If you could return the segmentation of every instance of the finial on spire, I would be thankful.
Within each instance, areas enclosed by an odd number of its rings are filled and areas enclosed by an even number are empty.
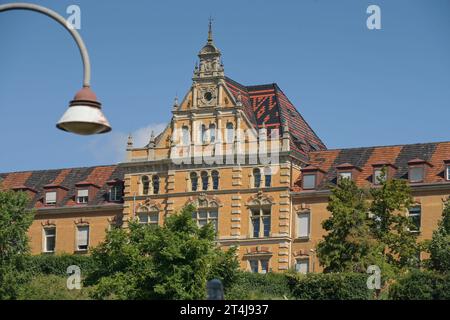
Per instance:
[[[179,107],[178,96],[176,95],[174,99],[173,110],[176,111],[180,108]]]
[[[133,139],[131,133],[128,135],[127,147],[130,148],[134,147],[133,146]]]
[[[211,16],[210,15],[209,22],[208,38],[208,43],[212,43],[213,42],[212,31],[212,22],[213,20]]]

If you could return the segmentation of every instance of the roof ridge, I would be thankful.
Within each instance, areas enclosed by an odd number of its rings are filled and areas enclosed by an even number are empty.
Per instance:
[[[450,143],[450,140],[447,140],[443,141],[435,141],[425,142],[409,143],[401,144],[385,145],[381,145],[361,146],[357,147],[341,148],[335,148],[323,150],[311,151],[311,153],[318,153],[331,151],[350,150],[357,149],[378,148],[398,147],[403,146],[424,145],[438,144],[445,143]]]

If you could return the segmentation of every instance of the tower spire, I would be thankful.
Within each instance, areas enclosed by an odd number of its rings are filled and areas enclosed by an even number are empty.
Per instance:
[[[212,43],[213,42],[212,29],[212,22],[213,20],[211,16],[210,15],[209,22],[208,37],[208,43]]]

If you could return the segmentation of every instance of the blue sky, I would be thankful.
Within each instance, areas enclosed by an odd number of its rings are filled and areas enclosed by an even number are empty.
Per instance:
[[[391,1],[371,0],[233,1],[118,1],[74,1],[33,1],[66,16],[66,7],[75,3],[81,7],[81,34],[89,50],[92,66],[92,85],[113,127],[113,132],[106,135],[85,137],[72,135],[55,129],[55,124],[82,83],[82,66],[78,51],[68,32],[50,18],[31,12],[14,12],[0,13],[0,172],[116,163],[123,159],[127,133],[133,132],[139,145],[145,143],[151,129],[161,130],[169,120],[174,95],[183,96],[189,88],[197,53],[206,41],[208,18],[213,15],[215,43],[222,51],[226,75],[246,85],[277,82],[329,148],[399,144],[450,140],[450,0],[401,0]],[[371,3],[381,7],[382,30],[368,30],[366,26],[367,8]]]

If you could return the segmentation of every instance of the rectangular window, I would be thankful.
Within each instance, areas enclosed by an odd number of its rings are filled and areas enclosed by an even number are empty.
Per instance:
[[[218,213],[217,209],[212,209],[208,210],[206,209],[202,209],[197,212],[193,213],[193,217],[197,222],[198,227],[202,227],[208,223],[211,223],[214,227],[215,231],[218,232]]]
[[[409,209],[409,219],[410,219],[412,223],[411,232],[418,232],[420,231],[421,223],[421,206],[414,206]]]
[[[300,273],[305,274],[309,272],[309,259],[297,259],[296,262],[295,266],[295,270]]]
[[[301,213],[297,214],[297,237],[300,238],[308,238],[310,235],[310,213],[308,212],[303,212],[305,213]]]
[[[44,252],[53,252],[55,251],[56,237],[56,228],[44,228]]]
[[[339,174],[339,178],[342,179],[347,179],[351,180],[352,178],[352,172],[340,172]]]
[[[81,189],[83,190],[78,190],[77,195],[77,203],[82,204],[87,204],[88,202],[88,189]]]
[[[45,197],[45,201],[46,205],[55,205],[56,203],[56,192],[54,191],[52,192],[46,192]]]
[[[110,201],[117,202],[121,201],[122,199],[122,193],[123,191],[121,186],[112,186],[110,190]]]
[[[269,261],[267,260],[260,260],[261,272],[262,274],[266,274],[269,270],[268,271],[269,265]]]
[[[89,226],[78,226],[77,229],[77,250],[80,251],[84,251],[88,250],[89,242]]]
[[[386,177],[382,178],[382,169],[380,168],[376,168],[378,169],[374,169],[373,178],[373,184],[378,185],[383,182],[382,180]]]
[[[256,238],[263,237],[269,237],[271,229],[271,213],[270,208],[255,208],[251,210],[252,237]]]
[[[409,172],[409,181],[412,182],[422,182],[423,180],[424,174],[424,170],[423,166],[419,166],[415,167],[410,167]]]
[[[250,265],[250,271],[253,273],[258,273],[258,260],[251,260],[249,261]]]
[[[305,174],[303,177],[303,189],[315,189],[316,187],[316,174]]]
[[[446,168],[446,180],[450,181],[450,165],[447,165]]]
[[[269,174],[267,174],[264,176],[265,180],[265,187],[270,187],[271,185],[271,175]]]

